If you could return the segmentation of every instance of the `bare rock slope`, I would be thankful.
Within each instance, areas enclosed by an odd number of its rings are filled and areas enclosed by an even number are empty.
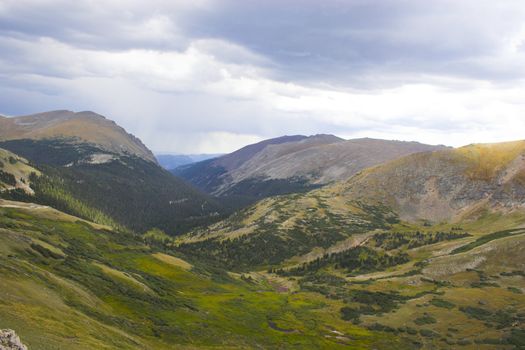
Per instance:
[[[249,146],[227,155],[211,160],[194,164],[177,169],[175,173],[204,190],[215,195],[222,195],[231,193],[236,186],[252,182],[285,181],[296,182],[300,181],[307,185],[322,185],[346,179],[366,168],[407,155],[420,152],[443,149],[445,146],[434,146],[413,142],[408,142],[372,139],[367,138],[361,139],[345,140],[332,135],[314,135],[309,137],[301,136],[289,136],[268,140]]]

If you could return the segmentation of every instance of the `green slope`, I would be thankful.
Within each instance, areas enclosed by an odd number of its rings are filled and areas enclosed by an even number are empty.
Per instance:
[[[354,235],[325,249],[315,248],[305,254],[286,259],[281,256],[265,275],[293,286],[297,291],[317,293],[344,304],[337,312],[342,319],[365,328],[407,338],[418,347],[425,349],[459,348],[464,349],[521,349],[525,344],[525,261],[522,256],[525,249],[525,233],[523,212],[498,216],[488,215],[477,220],[463,223],[428,225],[413,224],[404,222],[392,223],[388,227]],[[250,238],[259,234],[247,232],[235,239],[225,238],[224,233],[211,239],[218,243],[214,246],[205,240],[192,243],[187,240],[203,238],[199,236],[180,238],[186,241],[182,246],[172,246],[174,251],[181,249],[190,257],[205,258],[197,247],[204,246],[209,253],[207,261],[230,262],[230,266],[246,270],[263,268],[257,264],[249,265],[250,258],[243,255],[243,250],[236,249],[243,244],[251,248],[254,257],[275,253],[271,246],[260,241],[258,247],[250,246]],[[296,242],[286,239],[293,248]],[[236,240],[243,239],[242,244],[235,244]],[[207,233],[213,237],[214,230]],[[280,242],[284,248],[288,244]],[[217,254],[218,246],[222,254]],[[321,235],[326,232],[316,231]]]
[[[189,259],[193,258],[242,272],[256,271],[294,286],[295,290],[312,292],[345,303],[339,311],[340,318],[368,329],[408,338],[417,346],[426,349],[456,348],[475,349],[520,349],[525,347],[525,258],[525,217],[524,204],[525,142],[515,142],[491,145],[474,145],[458,149],[413,155],[383,165],[368,169],[348,180],[307,193],[275,197],[261,201],[223,221],[164,243],[167,249],[184,252]]]
[[[353,348],[407,349],[412,346],[400,337],[382,332],[371,331],[342,320],[337,311],[344,304],[340,301],[327,299],[316,293],[277,293],[275,281],[268,281],[261,274],[249,277],[232,274],[196,263],[192,265],[146,246],[140,237],[96,227],[51,209],[15,202],[2,202],[0,206],[0,273],[2,284],[0,291],[0,328],[14,328],[30,349],[108,349],[229,348],[233,349],[262,348],[324,348],[329,349],[344,348],[351,344]]]

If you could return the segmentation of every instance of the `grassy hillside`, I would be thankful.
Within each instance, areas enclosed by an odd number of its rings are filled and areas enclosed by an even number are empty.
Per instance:
[[[344,224],[331,222],[332,226],[325,229],[313,225],[315,213],[311,210],[309,215],[289,215],[268,231],[277,236],[262,236],[258,220],[252,225],[239,221],[238,230],[230,230],[230,221],[214,225],[210,231],[182,237],[179,242],[164,243],[166,249],[183,253],[191,261],[204,261],[242,271],[246,274],[263,274],[296,291],[317,293],[331,300],[344,302],[338,313],[342,320],[368,329],[410,339],[414,346],[425,349],[445,348],[476,349],[522,349],[525,345],[525,263],[523,259],[525,248],[525,216],[523,212],[510,214],[492,213],[473,221],[458,223],[429,224],[383,221],[383,225],[365,227],[357,225],[357,217],[351,222],[347,216]],[[285,229],[289,219],[309,224],[300,231],[308,235],[316,234],[322,237],[308,248],[304,240],[296,240],[292,230]],[[273,210],[269,211],[266,203],[266,211],[250,211],[250,221],[257,216],[264,218],[274,215]],[[329,241],[331,232],[347,233],[346,237]],[[301,252],[296,247],[305,248]]]
[[[233,274],[195,262],[188,263],[178,257],[145,245],[141,237],[117,232],[84,222],[51,209],[14,202],[0,202],[0,274],[2,281],[0,292],[0,328],[14,328],[30,349],[169,349],[226,348],[235,349],[258,348],[315,348],[336,349],[351,346],[356,349],[408,349],[413,347],[407,337],[367,329],[342,320],[338,313],[344,301],[328,299],[316,292],[289,293],[275,280],[270,280],[261,275],[252,276]]]
[[[0,192],[3,192],[15,190],[19,190],[25,193],[32,194],[33,191],[30,185],[30,178],[32,174],[37,175],[41,174],[38,170],[31,166],[27,160],[9,151],[0,148]]]
[[[238,212],[223,222],[192,232],[177,240],[177,249],[204,260],[222,264],[226,268],[243,271],[260,268],[264,269],[277,265],[296,256],[306,254],[317,248],[323,249],[348,240],[352,240],[354,236],[378,229],[386,229],[398,221],[396,215],[382,206],[368,206],[360,202],[338,202],[339,207],[329,205],[330,198],[319,196],[319,192],[312,192],[306,195],[297,194],[266,199],[251,207]]]
[[[524,208],[525,188],[525,140],[507,143],[471,145],[456,149],[411,155],[367,170],[345,182],[332,186],[327,192],[349,198],[364,199],[370,203],[378,202],[386,204],[398,213],[401,218],[412,220],[423,219],[438,222],[442,220],[459,220],[478,217],[486,210],[510,212]]]
[[[66,139],[37,141],[31,140],[17,140],[1,142],[1,146],[29,159],[44,175],[31,177],[33,196],[18,192],[9,193],[3,192],[2,197],[35,202],[49,205],[64,211],[101,223],[143,232],[156,227],[170,234],[179,234],[190,228],[216,221],[223,213],[221,207],[210,197],[196,190],[157,165],[138,157],[122,155],[108,152],[90,144],[83,144]]]
[[[347,256],[346,265],[341,264],[346,259],[333,259],[317,264],[314,260],[305,270],[278,272],[282,275],[295,275],[302,290],[316,291],[328,297],[345,302],[345,306],[340,310],[342,318],[369,329],[380,330],[396,335],[406,335],[424,348],[497,349],[522,349],[525,345],[525,289],[523,253],[525,246],[525,229],[520,229],[506,235],[500,233],[495,235],[500,237],[474,247],[471,243],[480,239],[470,237],[447,240],[410,249],[402,246],[388,250],[390,255],[405,253],[409,258],[403,263],[380,266],[369,262],[364,265],[367,270],[352,270],[352,256]],[[373,237],[368,249],[372,251],[378,249],[378,241]],[[463,246],[473,247],[462,252],[454,251]],[[395,240],[399,239],[399,232],[390,232]],[[369,270],[372,265],[379,271]],[[362,250],[359,258],[364,259]]]

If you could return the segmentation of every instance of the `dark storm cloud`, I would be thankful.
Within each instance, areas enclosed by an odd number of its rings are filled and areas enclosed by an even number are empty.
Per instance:
[[[7,0],[7,10],[1,18],[0,29],[4,36],[27,37],[50,37],[74,46],[110,50],[137,48],[182,51],[195,39],[214,38],[236,43],[272,60],[275,64],[273,76],[283,80],[299,79],[314,82],[334,82],[356,86],[377,85],[372,81],[367,81],[367,75],[374,74],[378,80],[388,83],[392,74],[443,74],[491,80],[512,79],[523,75],[522,66],[517,62],[500,57],[508,39],[522,30],[525,7],[522,1],[448,1],[440,0],[418,1],[337,0],[325,1],[311,0],[293,1],[227,0],[198,3],[194,6],[184,2],[155,1],[149,2],[121,2],[57,1],[27,2],[21,0],[17,3]],[[396,77],[395,83],[411,77]],[[522,43],[517,45],[518,52],[524,50]],[[231,55],[225,59],[236,61],[235,56]]]
[[[192,35],[226,38],[274,60],[281,65],[280,77],[285,79],[295,77],[310,80],[323,80],[331,78],[343,83],[365,83],[361,76],[372,72],[379,74],[405,73],[420,74],[445,74],[492,80],[516,78],[514,61],[507,68],[495,66],[508,39],[522,31],[525,5],[522,1],[414,1],[313,1],[237,1],[223,1],[216,11],[196,15],[197,19],[189,29]]]

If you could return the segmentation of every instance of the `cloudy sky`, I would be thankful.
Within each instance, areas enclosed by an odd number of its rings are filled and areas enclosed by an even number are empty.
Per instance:
[[[474,142],[489,142],[525,138],[525,0],[325,0],[180,0],[0,0],[0,114],[19,115],[55,109],[92,110],[114,120],[139,137],[154,151],[180,153],[210,153],[227,152],[261,139],[288,134],[330,133],[347,138],[368,136],[457,146]]]

